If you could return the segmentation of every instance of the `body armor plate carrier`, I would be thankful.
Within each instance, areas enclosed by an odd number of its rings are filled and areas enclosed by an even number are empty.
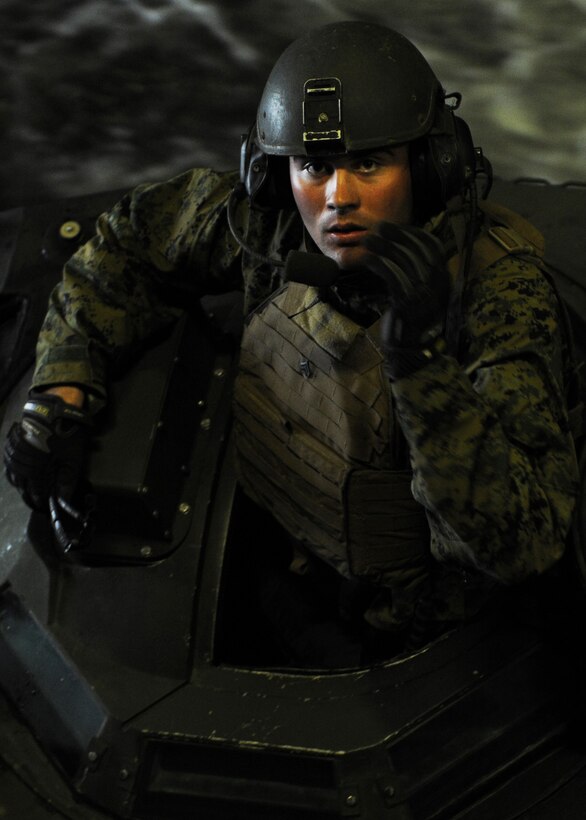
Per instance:
[[[254,312],[249,319],[242,342],[240,369],[235,388],[235,433],[241,483],[249,496],[273,515],[296,541],[326,560],[345,576],[358,576],[393,587],[401,579],[411,587],[416,578],[425,577],[429,538],[424,510],[410,495],[411,475],[402,437],[393,421],[391,392],[383,370],[383,356],[378,346],[378,323],[366,330],[321,301],[315,288],[290,283]]]

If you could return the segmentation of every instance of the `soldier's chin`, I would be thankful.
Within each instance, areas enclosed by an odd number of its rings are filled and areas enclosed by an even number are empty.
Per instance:
[[[365,257],[367,253],[366,249],[362,246],[358,244],[354,246],[347,246],[342,248],[338,248],[327,254],[331,258],[337,263],[341,270],[348,271],[356,271],[365,268]]]

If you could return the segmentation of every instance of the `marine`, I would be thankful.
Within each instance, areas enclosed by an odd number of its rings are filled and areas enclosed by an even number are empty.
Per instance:
[[[543,266],[544,240],[525,220],[486,199],[491,168],[458,114],[459,95],[447,95],[421,53],[399,33],[378,25],[343,21],[310,31],[286,49],[268,78],[253,125],[243,141],[239,173],[192,169],[167,182],[140,185],[97,221],[97,233],[66,265],[40,334],[30,398],[4,449],[7,475],[33,508],[51,512],[54,522],[76,510],[90,423],[108,400],[108,375],[119,359],[179,316],[177,293],[197,299],[207,293],[243,289],[246,318],[234,404],[235,432],[242,489],[282,525],[286,570],[319,599],[321,579],[362,602],[358,616],[373,631],[393,635],[393,647],[417,647],[453,625],[475,616],[499,591],[547,572],[562,556],[577,494],[577,467],[566,402],[567,353],[558,298]],[[295,662],[304,654],[311,626],[277,615],[286,632],[298,631],[288,650]],[[276,572],[259,596],[275,602],[282,582]],[[286,264],[299,250],[304,254],[297,275]]]

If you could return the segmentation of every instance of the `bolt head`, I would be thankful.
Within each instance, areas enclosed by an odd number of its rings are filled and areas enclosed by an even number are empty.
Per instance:
[[[78,237],[81,232],[81,227],[80,223],[74,220],[68,220],[61,225],[59,230],[59,234],[62,238],[70,240]]]

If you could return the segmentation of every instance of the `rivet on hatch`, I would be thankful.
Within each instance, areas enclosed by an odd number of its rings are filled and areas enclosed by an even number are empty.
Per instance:
[[[81,232],[81,227],[80,223],[74,220],[68,220],[61,225],[59,230],[59,234],[62,238],[70,240],[77,238]]]

